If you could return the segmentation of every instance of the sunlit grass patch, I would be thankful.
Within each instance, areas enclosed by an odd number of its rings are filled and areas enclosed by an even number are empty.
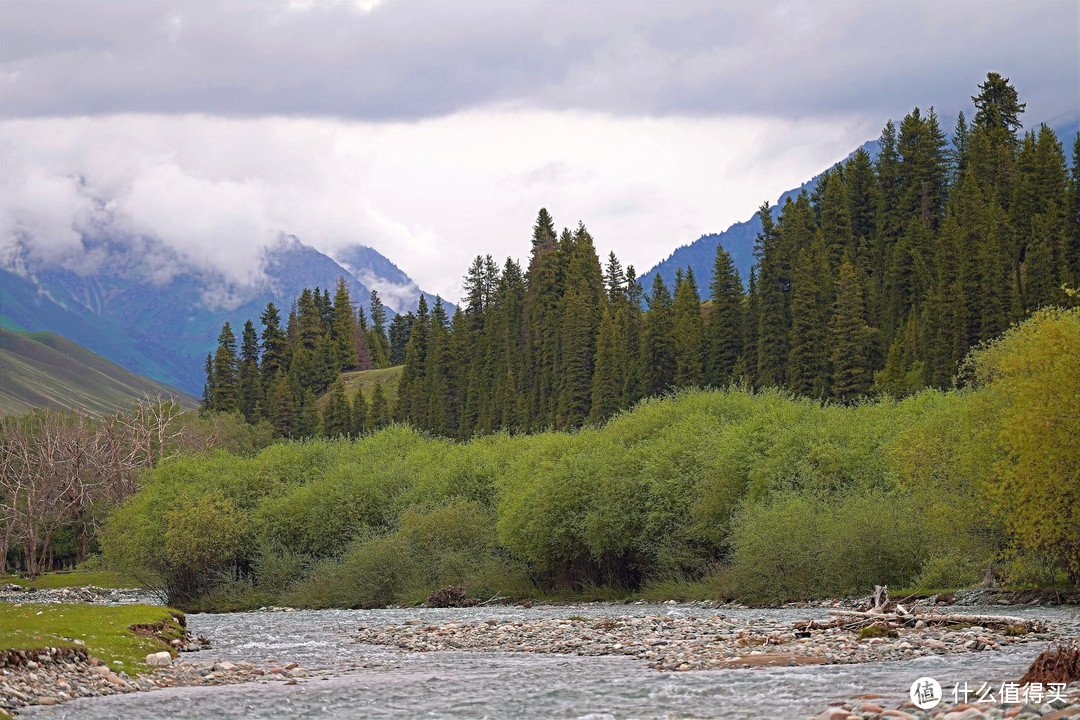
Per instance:
[[[159,606],[138,605],[126,606],[103,606],[76,604],[41,605],[0,603],[0,650],[15,650],[62,646],[84,646],[89,655],[99,658],[113,670],[123,670],[130,674],[144,670],[146,654],[170,649],[167,644],[156,638],[137,634],[129,628],[133,625],[151,625],[162,623],[166,640],[183,636],[184,631],[176,617],[181,615],[178,611]]]

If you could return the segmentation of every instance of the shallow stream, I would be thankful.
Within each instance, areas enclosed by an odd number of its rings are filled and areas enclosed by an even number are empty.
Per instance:
[[[220,659],[267,665],[272,661],[297,662],[313,674],[294,686],[275,681],[228,686],[170,689],[80,700],[53,707],[28,708],[23,716],[37,718],[151,720],[240,720],[390,718],[549,718],[591,720],[646,718],[749,718],[802,719],[817,714],[831,701],[872,693],[896,704],[904,699],[913,680],[926,675],[937,678],[947,693],[956,684],[1016,680],[1046,643],[1006,647],[1003,651],[924,657],[899,662],[666,673],[655,671],[632,657],[587,657],[517,653],[438,652],[413,653],[352,642],[351,634],[359,625],[374,627],[418,619],[427,624],[579,616],[591,618],[643,615],[708,616],[717,612],[731,618],[759,619],[764,627],[827,617],[825,609],[771,610],[711,610],[693,606],[595,604],[459,609],[341,610],[188,615],[189,629],[210,639],[214,649],[182,656],[187,660]],[[1080,616],[1075,608],[997,607],[957,608],[958,612],[1007,614],[1043,618],[1080,636]]]

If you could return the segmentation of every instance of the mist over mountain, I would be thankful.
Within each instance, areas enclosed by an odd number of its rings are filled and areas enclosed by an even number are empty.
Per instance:
[[[5,252],[5,268],[0,271],[0,326],[16,330],[54,332],[80,344],[131,371],[197,394],[203,385],[202,358],[213,348],[222,324],[228,320],[237,332],[249,318],[256,322],[269,301],[276,304],[284,316],[305,286],[332,290],[342,276],[356,305],[369,311],[371,289],[376,289],[391,313],[408,312],[416,306],[420,290],[408,276],[384,256],[358,243],[342,250],[343,265],[292,236],[282,235],[261,249],[258,264],[241,282],[236,274],[190,262],[161,241],[139,236],[112,235],[101,225],[82,237],[76,252],[59,258],[45,258],[31,251],[33,239],[25,238],[21,252]]]

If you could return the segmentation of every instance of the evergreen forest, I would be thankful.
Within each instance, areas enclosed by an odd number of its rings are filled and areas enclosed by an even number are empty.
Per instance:
[[[251,422],[268,421],[278,437],[356,436],[396,420],[445,437],[462,439],[501,431],[528,432],[598,424],[644,399],[689,387],[781,388],[801,397],[845,403],[876,395],[905,396],[923,388],[949,388],[970,349],[994,337],[1041,307],[1075,304],[1065,290],[1080,285],[1080,139],[1074,138],[1071,169],[1059,137],[1047,126],[1022,132],[1024,105],[1006,77],[990,72],[974,97],[971,121],[961,112],[949,141],[932,106],[884,125],[876,161],[861,149],[823,175],[812,193],[804,192],[778,209],[763,205],[751,276],[742,278],[721,246],[710,279],[680,271],[670,289],[659,276],[643,289],[632,266],[624,268],[613,252],[601,263],[585,224],[559,231],[547,209],[538,211],[528,265],[479,255],[465,273],[463,303],[451,316],[440,300],[389,320],[376,292],[370,296],[370,318],[354,304],[341,280],[332,299],[328,290],[304,290],[283,326],[279,310],[270,304],[261,317],[261,334],[249,320],[238,342],[228,324],[222,330],[217,351],[206,359],[205,409],[240,413]],[[403,365],[393,408],[379,387],[372,398],[348,396],[337,379],[340,372]]]

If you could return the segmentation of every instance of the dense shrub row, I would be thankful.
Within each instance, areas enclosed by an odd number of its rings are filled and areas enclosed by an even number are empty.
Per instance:
[[[901,401],[885,399],[847,407],[827,405],[769,390],[688,391],[644,402],[599,428],[518,436],[496,435],[463,443],[429,437],[399,425],[355,441],[316,440],[275,445],[249,457],[220,451],[178,458],[148,472],[144,489],[111,516],[105,539],[107,560],[168,588],[171,602],[194,608],[276,603],[310,606],[371,606],[420,601],[435,588],[462,583],[476,596],[617,592],[696,587],[707,594],[771,600],[863,592],[880,583],[903,586],[954,586],[977,582],[991,569],[1018,582],[1076,580],[1076,558],[1058,551],[1078,525],[1051,541],[1014,522],[1018,513],[1040,518],[1038,508],[1023,508],[1022,488],[1044,486],[1047,466],[1066,484],[1077,484],[1080,393],[1060,389],[1080,365],[1080,313],[1044,312],[973,358],[965,390],[927,391]],[[1046,432],[1057,433],[1062,457],[1029,459],[1045,449],[1014,427],[1032,396],[1039,403],[1058,402]],[[1067,493],[1054,501],[1061,520],[1080,507]],[[1016,358],[1047,335],[1037,362],[1017,363]],[[1058,388],[1049,399],[1038,393],[1047,383]],[[1034,477],[1022,474],[1034,462]]]

